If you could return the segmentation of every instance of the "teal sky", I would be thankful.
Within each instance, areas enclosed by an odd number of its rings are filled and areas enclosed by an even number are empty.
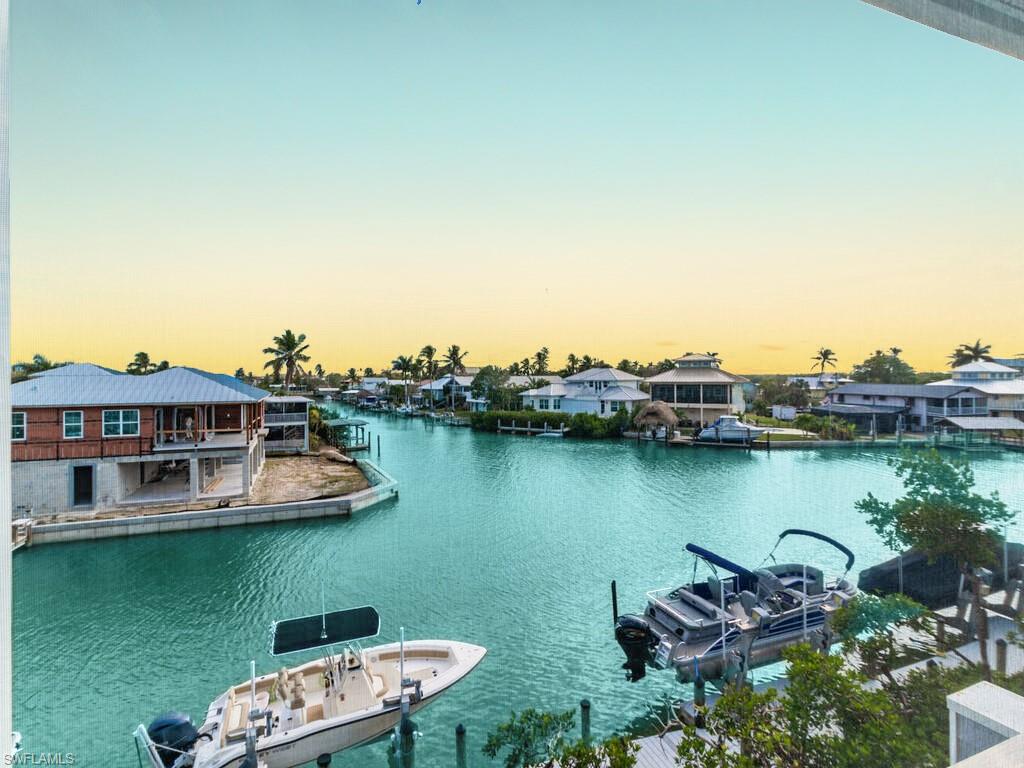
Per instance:
[[[14,351],[121,364],[135,351],[216,368],[256,367],[269,336],[287,326],[309,333],[325,366],[378,365],[425,344],[461,343],[476,363],[517,359],[547,343],[556,358],[572,352],[647,360],[703,348],[718,349],[737,370],[800,370],[815,347],[830,344],[848,364],[876,347],[897,344],[921,367],[937,367],[952,345],[981,336],[1005,354],[1024,352],[1020,212],[1024,206],[1024,64],[852,0],[612,3],[422,1],[191,2],[187,0],[12,0],[12,222]],[[990,285],[969,319],[934,312],[978,273]],[[736,312],[717,316],[723,290],[737,298]]]

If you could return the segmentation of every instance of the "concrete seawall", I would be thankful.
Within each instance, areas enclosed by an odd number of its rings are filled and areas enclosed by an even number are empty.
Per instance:
[[[369,488],[339,497],[265,505],[255,505],[117,518],[73,521],[32,526],[31,545],[161,533],[338,516],[344,516],[398,496],[398,482],[368,460],[358,460],[357,464],[370,482]]]

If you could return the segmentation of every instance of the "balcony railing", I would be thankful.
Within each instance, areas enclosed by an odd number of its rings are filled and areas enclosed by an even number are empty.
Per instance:
[[[939,417],[946,416],[963,416],[988,415],[990,409],[986,406],[962,407],[959,408],[953,407],[948,407],[944,410],[942,407],[930,406],[927,409],[927,415]]]
[[[308,419],[306,412],[301,412],[297,413],[264,413],[264,424],[269,425],[292,424],[306,424]]]

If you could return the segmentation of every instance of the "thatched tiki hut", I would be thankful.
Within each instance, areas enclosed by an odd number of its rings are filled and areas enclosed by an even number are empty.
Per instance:
[[[666,402],[660,400],[651,402],[642,409],[634,419],[634,423],[638,430],[648,430],[664,425],[666,432],[666,441],[669,439],[680,420],[675,412]]]

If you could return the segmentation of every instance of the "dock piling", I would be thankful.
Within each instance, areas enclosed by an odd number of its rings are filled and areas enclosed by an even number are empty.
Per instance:
[[[694,706],[702,708],[706,706],[706,684],[704,678],[699,678],[694,683]]]
[[[460,723],[455,727],[456,744],[456,768],[466,768],[466,749],[465,738],[466,730],[464,724]]]
[[[589,744],[591,737],[591,703],[587,698],[580,701],[581,717],[581,728],[583,741]]]
[[[318,768],[327,768],[331,763],[332,758],[330,754],[326,753],[319,755],[316,759],[316,764]]]
[[[1007,666],[1007,640],[1004,638],[998,638],[995,643],[996,651],[995,655],[996,661],[996,672],[1004,676],[1006,674]]]

